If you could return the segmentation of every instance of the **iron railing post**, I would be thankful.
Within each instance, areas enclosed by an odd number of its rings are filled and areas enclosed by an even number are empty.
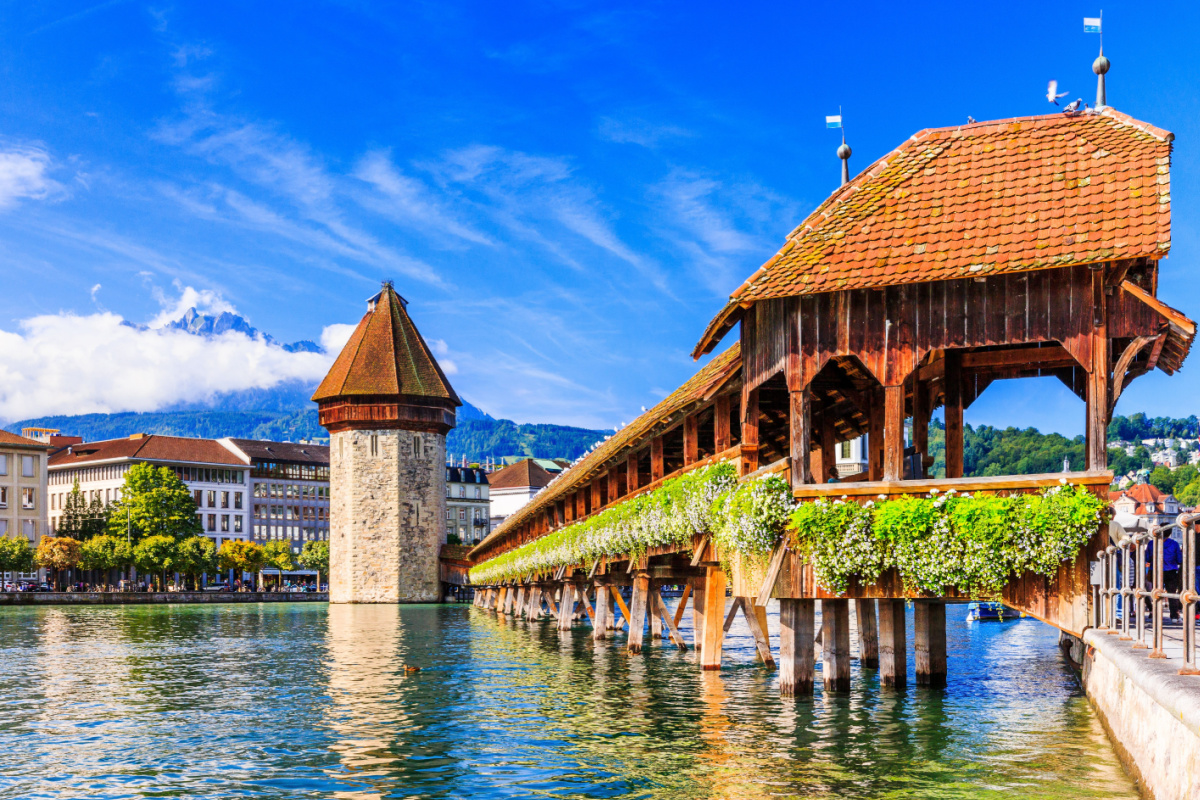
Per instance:
[[[1196,545],[1195,516],[1181,514],[1177,522],[1182,530],[1183,542],[1183,574],[1181,599],[1183,608],[1183,647],[1184,665],[1178,672],[1182,675],[1200,675],[1200,671],[1196,665],[1196,623],[1197,599],[1196,572]]]
[[[1145,611],[1143,601],[1148,593],[1144,591],[1146,554],[1145,549],[1145,538],[1139,534],[1136,539],[1135,559],[1129,570],[1133,578],[1133,593],[1131,597],[1136,626],[1135,643],[1131,646],[1136,649],[1149,649],[1149,645],[1145,644]]]
[[[1111,628],[1115,626],[1115,620],[1113,616],[1114,606],[1110,591],[1113,585],[1110,579],[1112,560],[1113,545],[1109,545],[1099,554],[1101,567],[1100,584],[1097,595],[1098,599],[1097,612],[1098,622],[1096,626],[1098,630],[1112,632]]]
[[[1152,612],[1153,649],[1149,655],[1150,658],[1167,658],[1163,648],[1163,622],[1162,617],[1164,598],[1163,563],[1164,538],[1162,534],[1165,530],[1169,536],[1170,527],[1156,526],[1152,531],[1153,553]]]

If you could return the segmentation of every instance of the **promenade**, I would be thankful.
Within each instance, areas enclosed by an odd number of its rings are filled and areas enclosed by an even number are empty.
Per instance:
[[[328,602],[328,592],[0,592],[0,606],[87,605],[126,605],[252,603],[273,602]]]

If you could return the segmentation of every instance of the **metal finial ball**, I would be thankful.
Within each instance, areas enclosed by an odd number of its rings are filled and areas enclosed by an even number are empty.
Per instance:
[[[1093,72],[1098,75],[1102,75],[1108,72],[1111,65],[1109,59],[1101,54],[1094,62],[1092,66]]]
[[[837,150],[837,155],[839,158],[844,160],[849,158],[852,153],[851,149],[846,143],[842,143]]]

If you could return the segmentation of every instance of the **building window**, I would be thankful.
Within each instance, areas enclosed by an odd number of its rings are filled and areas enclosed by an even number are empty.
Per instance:
[[[243,492],[234,492],[234,508],[239,510],[243,508]]]
[[[208,514],[207,517],[207,527],[208,531],[216,532],[216,514]]]
[[[256,483],[254,487],[253,496],[259,498],[263,498],[268,496],[268,484],[262,483]]]
[[[418,458],[423,456],[421,436],[415,435],[413,441],[413,446],[414,456],[418,457]]]
[[[21,488],[21,506],[23,510],[34,510],[36,507],[36,490],[33,488]]]
[[[223,491],[221,494],[221,508],[225,509],[229,509],[230,493],[227,491]]]
[[[207,505],[210,509],[216,507],[216,490],[209,490],[207,493]]]
[[[840,444],[841,458],[848,461],[851,457],[851,441],[845,441]]]
[[[35,457],[28,455],[21,455],[21,471],[22,477],[35,477]]]
[[[7,487],[0,487],[0,508],[7,508],[8,504],[8,491]]]
[[[466,494],[466,487],[460,485],[458,488],[458,496],[461,498],[465,498]]]
[[[221,532],[229,532],[229,522],[230,518],[229,515],[221,515]]]
[[[481,490],[480,486],[475,488],[475,493],[474,495],[475,499],[481,499],[482,495],[481,494]]]
[[[4,476],[8,475],[8,471],[9,457],[7,454],[0,454],[0,476]]]
[[[34,520],[23,520],[23,527],[25,536],[32,541],[36,541],[37,537],[37,522]]]
[[[460,508],[459,511],[459,520],[465,521],[466,517],[466,509]]]
[[[194,490],[193,494],[195,503],[197,507],[202,507],[203,494],[201,490]]]
[[[448,520],[452,520],[453,518],[453,512],[452,510],[448,508],[446,512],[446,519]]]
[[[373,458],[378,456],[378,436],[373,434],[370,437],[370,454]]]

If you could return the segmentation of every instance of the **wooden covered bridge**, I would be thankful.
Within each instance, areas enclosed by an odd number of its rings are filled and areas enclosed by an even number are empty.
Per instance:
[[[797,503],[833,496],[857,501],[941,492],[1027,493],[1068,481],[1107,497],[1106,431],[1115,403],[1133,378],[1156,368],[1171,374],[1181,367],[1195,331],[1193,322],[1157,299],[1159,260],[1169,253],[1171,134],[1107,108],[1100,112],[1012,119],[921,131],[843,186],[788,235],[781,249],[734,292],[694,348],[698,359],[712,352],[735,326],[740,337],[680,388],[580,460],[469,553],[476,566],[709,464],[733,460],[743,480],[769,472],[786,475]],[[822,601],[823,680],[828,690],[849,689],[849,602],[856,602],[863,662],[879,668],[884,685],[904,685],[906,668],[904,601],[915,601],[917,683],[945,682],[945,603],[969,599],[955,592],[934,596],[908,590],[893,571],[836,595],[816,583],[811,562],[781,545],[764,571],[731,567],[708,537],[698,536],[689,544],[571,564],[476,588],[476,604],[505,614],[552,615],[569,628],[579,607],[600,639],[612,635],[614,603],[631,622],[627,648],[639,651],[646,619],[684,648],[677,627],[689,603],[702,667],[719,668],[723,633],[742,610],[764,660],[774,662],[763,607],[772,596],[780,600],[781,638],[777,649],[784,693],[811,691],[814,675],[814,600]],[[963,478],[963,412],[994,380],[1053,375],[1085,402],[1086,469],[1070,474]],[[1017,576],[1004,588],[1004,602],[1076,635],[1091,623],[1088,563],[1108,541],[1099,524],[1089,543],[1053,577]],[[869,453],[867,471],[835,481],[835,447],[866,433]],[[928,477],[930,414],[945,409],[945,477]],[[665,584],[687,586],[677,609],[667,609],[656,588]],[[630,609],[615,589],[632,587]]]

